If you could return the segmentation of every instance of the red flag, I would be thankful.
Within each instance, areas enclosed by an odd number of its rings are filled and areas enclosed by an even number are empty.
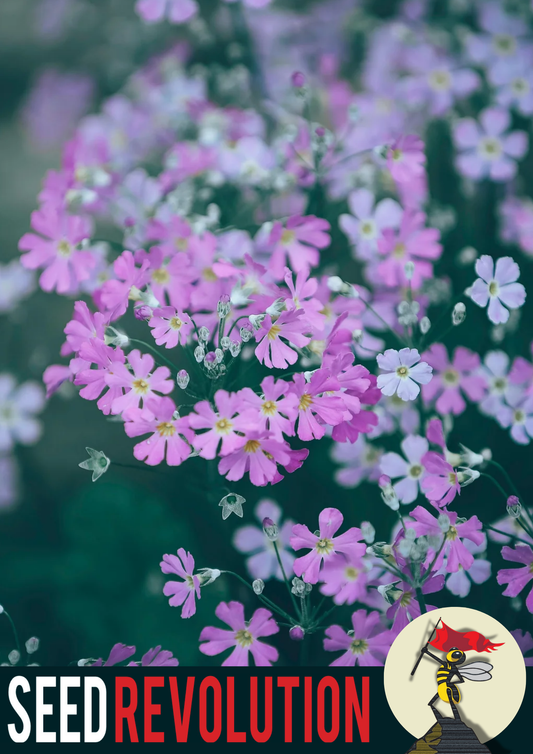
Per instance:
[[[435,639],[429,643],[430,645],[442,651],[447,652],[454,647],[462,651],[491,652],[504,643],[494,643],[489,640],[480,633],[475,631],[459,632],[452,629],[441,620],[442,627],[437,628]]]

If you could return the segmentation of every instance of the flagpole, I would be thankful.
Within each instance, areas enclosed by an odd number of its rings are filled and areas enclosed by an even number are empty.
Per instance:
[[[420,654],[416,663],[412,671],[411,672],[411,676],[415,676],[414,675],[420,663],[424,653],[424,648],[420,649]],[[440,617],[435,625],[431,634],[424,647],[427,648],[428,644],[431,642],[436,631],[437,627],[441,621]]]

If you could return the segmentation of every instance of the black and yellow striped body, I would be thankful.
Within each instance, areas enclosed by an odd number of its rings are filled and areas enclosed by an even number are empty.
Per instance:
[[[448,689],[451,690],[453,700],[457,705],[460,701],[461,697],[459,690],[455,684],[451,683],[451,679],[455,672],[455,668],[450,661],[444,661],[439,668],[437,672],[438,695],[444,702],[449,703]]]

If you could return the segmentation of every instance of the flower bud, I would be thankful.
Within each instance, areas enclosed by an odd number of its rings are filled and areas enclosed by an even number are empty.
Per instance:
[[[231,344],[231,339],[227,336],[225,336],[221,338],[220,344],[221,348],[225,351],[229,349]]]
[[[134,315],[137,320],[142,321],[147,321],[151,318],[153,314],[153,310],[147,304],[142,304],[142,305],[134,308]]]
[[[247,323],[241,327],[239,333],[240,331],[240,336],[243,342],[248,342],[253,336],[253,332],[252,325],[250,322],[247,327]]]
[[[361,523],[360,528],[363,539],[367,544],[371,544],[374,540],[375,536],[375,529],[370,522],[365,521]]]
[[[385,475],[381,475],[379,479],[379,485],[381,489],[381,495],[383,500],[387,506],[394,510],[399,510],[399,501],[395,491],[391,483],[390,477]]]
[[[379,541],[373,544],[371,548],[367,548],[367,554],[372,555],[372,554],[379,558],[383,559],[392,556],[392,547],[388,543]]]
[[[202,362],[205,356],[205,351],[202,345],[199,345],[195,348],[194,353],[194,357],[197,362],[200,363]]]
[[[122,348],[128,345],[130,339],[123,333],[118,332],[115,328],[111,326],[106,326],[104,334],[104,341],[106,345],[115,346]]]
[[[327,280],[327,285],[330,290],[335,293],[338,293],[349,298],[359,298],[359,294],[355,288],[350,284],[344,281],[338,276],[330,276]]]
[[[292,580],[292,585],[291,592],[297,596],[303,598],[312,591],[312,585],[303,581],[304,580],[299,578],[295,577]]]
[[[271,541],[277,541],[279,534],[279,528],[275,522],[269,517],[265,517],[262,523],[264,532],[267,538]]]
[[[460,444],[461,452],[461,462],[465,465],[469,467],[477,466],[483,464],[485,460],[484,456],[480,453],[476,453],[468,448],[462,444]]]
[[[431,327],[431,323],[430,319],[426,316],[425,316],[420,320],[419,327],[422,334],[426,334],[430,329]]]
[[[362,329],[357,329],[353,331],[352,336],[353,340],[355,344],[360,345],[362,342],[364,337],[364,333]]]
[[[299,626],[293,626],[289,631],[290,638],[294,641],[301,641],[304,639],[305,633],[304,629]]]
[[[26,641],[25,646],[26,650],[28,654],[32,654],[36,652],[39,648],[40,642],[39,638],[35,637],[31,637]]]
[[[278,298],[265,310],[268,315],[272,317],[278,317],[282,312],[286,310],[286,306],[284,298]]]
[[[176,380],[178,387],[182,389],[186,389],[190,381],[190,377],[188,373],[185,369],[181,369],[177,374]]]
[[[476,260],[477,256],[477,252],[475,248],[469,246],[464,248],[459,252],[458,259],[460,264],[465,265],[472,264]]]
[[[241,350],[241,343],[232,341],[230,344],[229,349],[231,356],[235,358],[236,357],[238,356]]]
[[[220,569],[203,568],[199,570],[199,578],[201,587],[207,586],[214,582],[221,574]]]
[[[403,592],[400,588],[399,590],[394,583],[390,583],[390,584],[378,586],[378,591],[382,596],[388,604],[392,605],[402,596]]]
[[[221,348],[216,348],[214,354],[215,352],[215,363],[220,364],[223,360],[224,356],[223,352]]]
[[[461,324],[465,320],[466,316],[466,305],[462,302],[458,302],[455,306],[452,313],[452,322],[454,326]]]
[[[206,343],[208,342],[210,337],[210,333],[208,328],[204,326],[203,326],[199,328],[198,334],[199,340],[204,342]]]
[[[262,314],[254,315],[250,315],[248,319],[255,330],[259,330],[263,321],[264,320],[266,315],[264,313]]]
[[[301,88],[305,86],[306,80],[305,76],[302,72],[296,71],[291,75],[291,83],[293,87],[297,88]]]
[[[252,583],[252,586],[253,590],[256,595],[261,595],[264,589],[265,585],[264,581],[262,579],[258,578],[259,579],[255,579]]]
[[[475,481],[480,478],[480,474],[477,470],[464,467],[460,467],[457,473],[457,479],[461,487],[467,486]]]
[[[19,661],[21,657],[20,652],[16,649],[11,651],[8,655],[8,660],[11,665],[16,665]]]
[[[508,496],[506,509],[508,514],[513,518],[518,518],[521,514],[522,506],[520,501],[518,497],[514,495]]]
[[[220,298],[217,304],[217,313],[219,319],[225,319],[230,312],[231,308],[230,302],[230,298],[228,294],[223,294]]]
[[[404,266],[404,270],[405,276],[407,280],[411,281],[413,277],[415,269],[415,264],[411,261],[407,261]]]

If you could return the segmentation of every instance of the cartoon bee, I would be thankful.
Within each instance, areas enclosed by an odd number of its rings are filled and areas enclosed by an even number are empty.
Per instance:
[[[486,681],[492,678],[490,672],[494,667],[489,663],[476,661],[463,666],[459,672],[458,667],[466,661],[466,654],[455,647],[448,651],[444,661],[430,652],[426,646],[421,651],[439,664],[437,672],[437,692],[427,705],[432,706],[439,698],[448,703],[458,704],[461,699],[461,694],[456,684],[462,683],[466,680],[479,681]],[[453,677],[457,677],[456,681],[452,682]]]

